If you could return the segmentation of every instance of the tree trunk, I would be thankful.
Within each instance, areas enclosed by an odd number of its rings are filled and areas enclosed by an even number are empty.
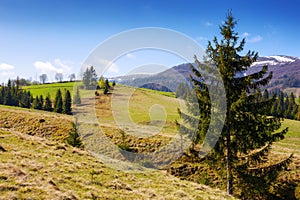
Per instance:
[[[233,194],[232,181],[232,171],[230,162],[227,157],[227,192],[230,196],[231,195]]]
[[[232,174],[231,157],[230,142],[231,144],[230,131],[230,127],[228,124],[227,128],[226,145],[227,154],[226,158],[226,162],[227,178],[227,193],[230,195],[234,194],[233,193],[233,188],[232,183],[233,179]]]

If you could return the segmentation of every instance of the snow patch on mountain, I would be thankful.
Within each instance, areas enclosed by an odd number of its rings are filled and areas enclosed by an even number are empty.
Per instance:
[[[277,56],[273,56],[259,57],[257,61],[252,64],[252,66],[262,66],[266,65],[271,66],[279,65],[279,66],[287,64],[294,63],[294,62],[299,60],[299,58],[289,56],[275,55]]]
[[[278,62],[271,60],[269,61],[258,61],[253,63],[252,66],[256,66],[271,65],[277,65],[278,63]]]
[[[296,60],[283,56],[268,56],[265,58],[271,58],[275,59],[279,62],[293,62]]]

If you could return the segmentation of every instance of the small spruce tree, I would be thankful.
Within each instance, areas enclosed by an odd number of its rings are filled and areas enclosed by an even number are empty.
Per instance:
[[[54,103],[54,112],[61,113],[62,113],[63,109],[63,105],[62,94],[60,89],[58,89],[56,93],[56,95]]]
[[[39,99],[39,98],[37,95],[36,98],[34,98],[32,105],[33,110],[34,109],[38,109]]]
[[[52,112],[53,111],[51,97],[49,93],[48,94],[46,97],[44,107],[43,109],[46,111]]]
[[[71,95],[69,91],[70,90],[66,90],[65,88],[63,103],[63,113],[66,114],[71,115],[72,113],[72,107],[71,109],[72,102]]]
[[[77,86],[76,91],[76,92],[73,98],[73,104],[77,105],[81,104],[81,99],[79,89]]]
[[[65,141],[66,141],[66,143],[74,147],[80,148],[83,147],[83,144],[81,140],[77,130],[76,123],[73,123],[73,127],[71,131],[69,132],[69,136],[67,137]]]

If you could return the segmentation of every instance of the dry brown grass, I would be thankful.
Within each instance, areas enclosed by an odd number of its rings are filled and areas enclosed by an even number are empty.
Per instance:
[[[156,171],[140,173],[130,173],[112,169],[107,167],[85,150],[70,147],[62,142],[71,128],[72,117],[68,116],[45,112],[4,107],[0,107],[0,146],[5,150],[0,152],[0,199],[114,199],[234,199],[221,191],[194,183],[180,180],[170,175],[164,171]],[[39,122],[43,118],[46,122]]]
[[[11,108],[0,106],[0,128],[10,128],[8,129],[19,131],[25,134],[38,136],[47,138],[52,140],[61,141],[61,142],[65,139],[72,128],[72,124],[71,123],[75,120],[70,116],[40,111],[34,110],[23,109]]]
[[[85,151],[68,146],[64,144],[35,136],[29,136],[16,131],[0,129],[0,143],[7,152],[0,152],[0,199],[232,199],[232,197],[228,196],[222,192],[205,186],[186,181],[182,181],[161,171],[148,172],[142,173],[128,173],[115,170],[108,168]]]

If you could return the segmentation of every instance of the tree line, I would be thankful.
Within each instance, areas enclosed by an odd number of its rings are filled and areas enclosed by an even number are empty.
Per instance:
[[[270,99],[274,99],[271,106],[270,110],[265,112],[267,115],[272,116],[289,119],[296,120],[300,120],[300,107],[296,102],[296,98],[293,92],[289,94],[285,93],[282,91],[274,91],[274,90],[270,92],[266,89],[263,93],[258,93],[257,100],[257,102],[266,102],[272,100]],[[177,88],[176,93],[176,97],[178,98],[187,99],[191,94],[190,86],[186,83],[180,83]]]
[[[294,93],[287,94],[282,91],[281,91],[277,94],[276,92],[272,92],[270,95],[267,89],[259,97],[259,101],[263,102],[268,101],[271,99],[275,99],[270,110],[267,114],[278,117],[283,118],[298,120],[300,120],[300,107],[296,102],[296,98],[294,94]]]
[[[57,90],[54,102],[52,102],[50,94],[45,97],[42,95],[38,95],[35,97],[28,91],[21,89],[18,81],[14,81],[8,80],[8,84],[1,86],[0,93],[0,104],[4,105],[20,107],[25,108],[30,108],[39,110],[43,110],[47,111],[71,115],[72,113],[72,100],[71,96],[70,91],[65,89],[63,93],[60,89]],[[80,101],[79,95],[76,100]]]
[[[40,82],[40,83],[45,84],[48,79],[48,75],[46,74],[42,74],[39,76]],[[58,82],[62,82],[64,78],[64,75],[61,73],[56,73],[55,76],[55,80]],[[73,73],[68,76],[70,82],[75,81],[76,77],[77,76]]]
[[[93,66],[87,67],[83,74],[83,85],[86,90],[88,90],[103,89],[103,93],[106,94],[108,94],[109,90],[111,87],[109,83],[108,79],[104,79],[104,78],[105,77],[101,76],[98,81],[98,77],[95,68]],[[115,81],[113,81],[112,84],[113,88],[116,84]]]

